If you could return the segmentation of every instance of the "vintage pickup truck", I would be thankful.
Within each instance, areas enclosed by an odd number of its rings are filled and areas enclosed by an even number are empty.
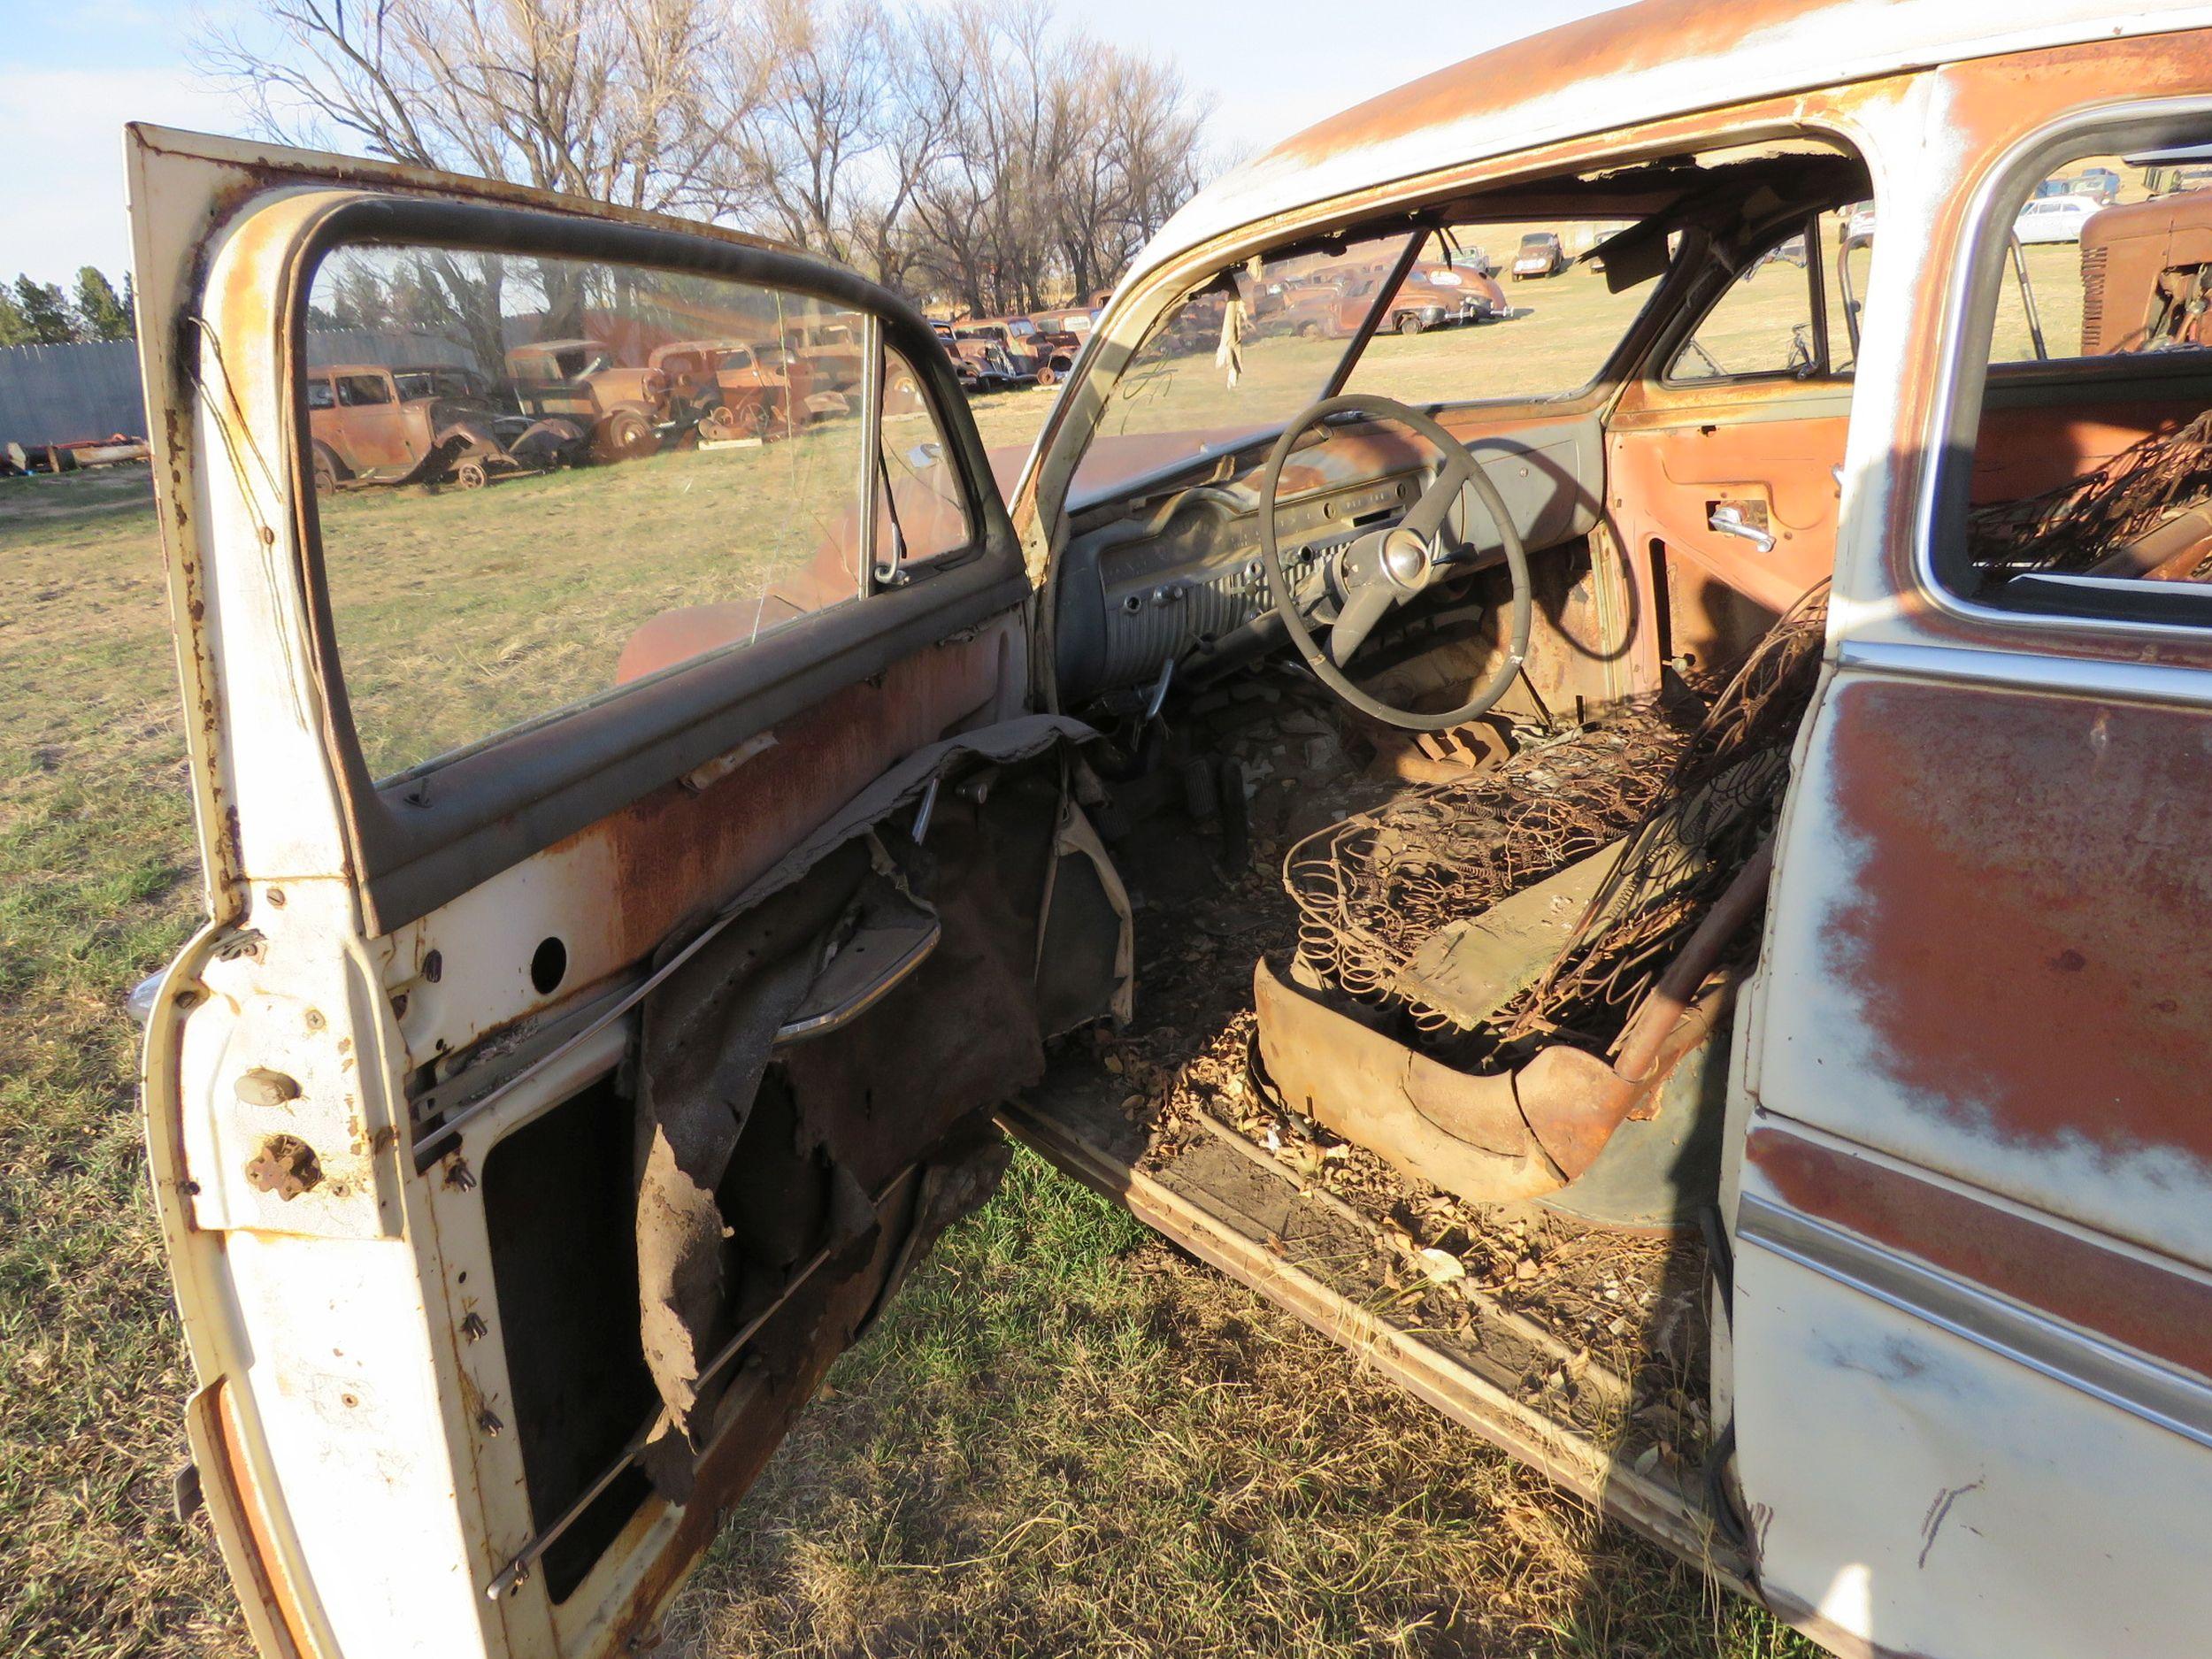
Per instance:
[[[1841,1654],[2017,1659],[2200,1654],[2212,1624],[2212,357],[2199,342],[2195,253],[2083,317],[2076,250],[2012,247],[2019,206],[2070,168],[2212,142],[2212,10],[2183,4],[1648,0],[1450,66],[1291,138],[1202,191],[1143,250],[1003,489],[926,322],[850,272],[739,235],[476,180],[143,127],[131,134],[136,291],[210,919],[149,994],[143,1085],[151,1176],[199,1386],[186,1408],[202,1490],[256,1638],[267,1655],[612,1655],[649,1650],[663,1609],[810,1396],[944,1228],[987,1197],[1014,1135],[1510,1453]],[[334,273],[410,245],[513,253],[490,342],[550,326],[555,290],[620,296],[592,326],[638,350],[805,312],[858,321],[856,414],[766,448],[681,451],[577,473],[557,514],[436,588],[394,582],[413,537],[496,532],[500,491],[351,515],[317,500],[299,321]],[[1239,287],[1325,259],[1415,260],[1538,222],[1597,248],[1510,329],[1238,336]],[[1471,1267],[1467,1240],[1509,1223],[1563,1238],[1648,1235],[1662,1283],[1583,1328]],[[1256,846],[1283,857],[1279,896],[1213,908]],[[1847,307],[1834,258],[1852,204],[1880,214]],[[1164,1087],[1136,1097],[1100,1056],[1127,1048]]]

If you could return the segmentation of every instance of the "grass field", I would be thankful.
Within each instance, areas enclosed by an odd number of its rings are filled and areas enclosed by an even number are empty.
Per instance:
[[[677,1653],[1761,1655],[1811,1650],[1740,1604],[1716,1602],[1696,1575],[1623,1537],[1315,1338],[1025,1156],[999,1199],[949,1238],[879,1330],[837,1367],[831,1388],[737,1514],[670,1624]],[[170,1518],[169,1477],[185,1457],[180,1409],[189,1386],[146,1194],[134,1097],[134,1036],[119,999],[185,938],[199,902],[164,590],[142,472],[0,483],[0,1657],[242,1654],[243,1633],[205,1525]],[[616,556],[557,595],[530,568],[491,570],[577,530],[578,491],[654,488],[680,502],[687,457],[483,491],[356,496],[333,512],[360,557],[357,625],[488,601],[448,657],[426,660],[441,694],[417,707],[388,697],[395,757],[534,705],[503,702],[530,661],[532,695],[602,684],[605,655],[503,650],[519,597],[597,606],[576,637],[603,641],[691,580],[673,566],[635,580]],[[977,405],[987,443],[1025,442],[1049,396],[1023,393]],[[429,562],[463,514],[472,557]],[[378,649],[396,663],[410,638],[396,626]]]

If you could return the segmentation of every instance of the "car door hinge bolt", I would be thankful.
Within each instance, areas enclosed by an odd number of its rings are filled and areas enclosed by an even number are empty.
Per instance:
[[[472,1311],[465,1315],[460,1325],[460,1329],[465,1338],[472,1343],[481,1340],[488,1333],[488,1325],[478,1312]]]
[[[267,1108],[282,1106],[299,1097],[302,1092],[299,1083],[291,1076],[269,1068],[255,1067],[241,1074],[234,1086],[236,1097],[246,1105]]]
[[[323,1179],[319,1161],[312,1148],[296,1135],[277,1134],[265,1137],[256,1156],[246,1164],[244,1171],[249,1183],[259,1191],[274,1193],[286,1202],[317,1186]]]
[[[496,1414],[488,1409],[480,1412],[476,1425],[487,1437],[496,1438],[503,1430],[503,1423]]]

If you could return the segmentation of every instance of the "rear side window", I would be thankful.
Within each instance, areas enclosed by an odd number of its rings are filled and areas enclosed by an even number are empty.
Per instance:
[[[1964,596],[2015,610],[2159,622],[2212,624],[2212,191],[2191,170],[2212,151],[2212,125],[2193,131],[2117,128],[2046,158],[1996,196],[1978,231],[1954,403],[1972,442],[1954,447],[1940,465],[1930,566],[1939,580]]]
[[[427,247],[343,247],[325,257],[310,288],[311,326],[342,327],[355,352],[365,337],[388,361],[449,363],[480,388],[465,402],[408,404],[409,419],[360,419],[361,406],[389,399],[385,376],[335,374],[338,409],[316,418],[317,458],[335,457],[334,489],[319,500],[319,555],[341,666],[363,756],[373,776],[388,779],[713,652],[741,649],[865,593],[864,426],[857,357],[808,359],[808,373],[759,382],[672,376],[651,366],[657,349],[687,340],[774,341],[832,312],[808,296],[733,281],[581,260],[512,257]]]

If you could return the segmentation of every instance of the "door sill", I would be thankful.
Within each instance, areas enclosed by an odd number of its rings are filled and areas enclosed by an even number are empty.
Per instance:
[[[1394,1317],[1393,1309],[1410,1306],[1379,1274],[1375,1249],[1336,1205],[1261,1167],[1219,1135],[1201,1136],[1148,1169],[1141,1167],[1146,1137],[1118,1110],[1119,1091],[1081,1064],[1063,1063],[1027,1095],[1000,1109],[1001,1125],[1075,1179],[1122,1206],[1148,1225],[1339,1343],[1393,1381],[1592,1506],[1755,1601],[1751,1563],[1716,1527],[1701,1496],[1679,1484],[1663,1465],[1640,1473],[1584,1429],[1517,1400],[1509,1391],[1528,1347],[1525,1320],[1478,1291],[1469,1293],[1487,1363]]]

